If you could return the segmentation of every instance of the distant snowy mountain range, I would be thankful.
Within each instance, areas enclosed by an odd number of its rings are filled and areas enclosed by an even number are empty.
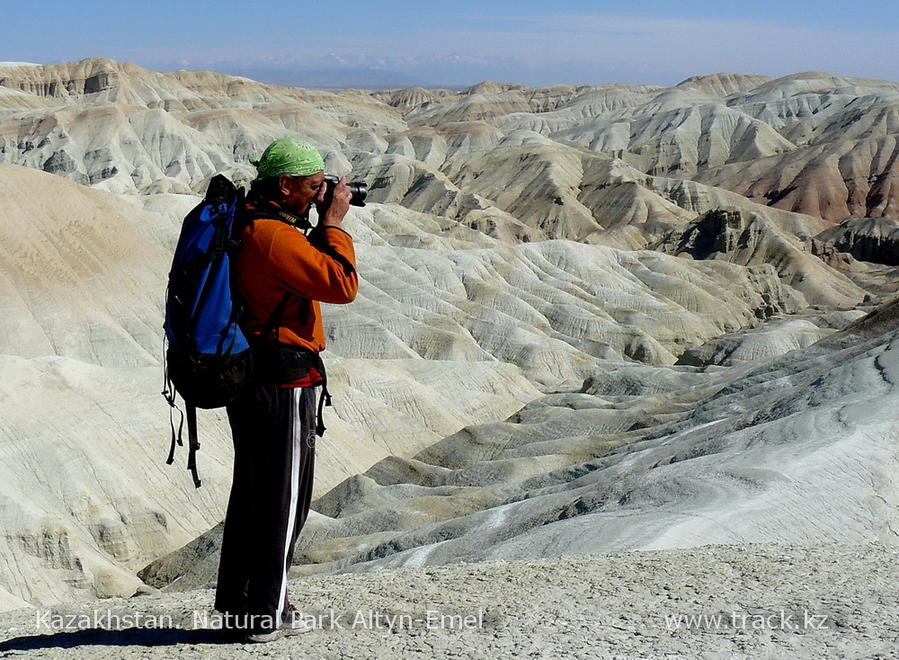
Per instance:
[[[264,83],[326,89],[363,88],[368,89],[386,89],[414,86],[454,89],[461,89],[483,80],[509,80],[530,85],[553,83],[580,84],[611,82],[607,73],[594,64],[573,62],[562,67],[567,74],[559,77],[559,65],[543,67],[528,65],[513,58],[486,58],[459,54],[399,57],[378,55],[329,53],[318,57],[309,58],[290,55],[266,58],[231,60],[182,60],[153,64],[152,68],[163,71],[200,68],[227,74],[248,77]],[[617,79],[635,81],[641,78],[638,71],[623,71]]]

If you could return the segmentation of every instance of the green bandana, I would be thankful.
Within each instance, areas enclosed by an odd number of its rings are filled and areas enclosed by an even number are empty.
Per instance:
[[[258,161],[249,160],[258,170],[257,180],[282,175],[307,176],[315,174],[324,170],[324,162],[318,150],[308,142],[300,142],[291,138],[281,138],[268,146]]]

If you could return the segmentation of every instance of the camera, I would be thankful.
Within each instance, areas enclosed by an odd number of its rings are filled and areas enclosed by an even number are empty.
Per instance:
[[[348,182],[347,184],[351,192],[350,206],[364,207],[367,194],[367,184],[363,182]],[[322,210],[327,209],[332,201],[335,187],[339,183],[340,177],[326,173],[324,177],[326,186],[326,190],[322,206]]]

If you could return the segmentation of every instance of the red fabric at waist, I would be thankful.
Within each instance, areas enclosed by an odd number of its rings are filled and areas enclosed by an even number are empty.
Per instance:
[[[307,375],[300,379],[298,379],[289,383],[279,384],[278,387],[289,388],[308,387],[316,385],[322,382],[323,378],[316,368],[310,367]]]

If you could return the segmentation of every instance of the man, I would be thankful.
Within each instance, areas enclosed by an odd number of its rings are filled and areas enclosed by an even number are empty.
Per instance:
[[[325,371],[318,355],[325,347],[319,302],[350,303],[359,289],[352,238],[340,227],[352,196],[344,178],[334,188],[332,200],[327,204],[323,158],[312,145],[287,138],[273,142],[255,163],[258,173],[243,209],[244,229],[236,269],[238,291],[244,305],[243,329],[251,340],[257,384],[227,408],[235,450],[234,476],[224,527],[215,608],[226,615],[225,625],[245,632],[246,642],[267,642],[300,628],[290,626],[293,609],[287,598],[287,571],[291,564],[294,545],[307,516],[312,494],[315,439],[324,432],[320,409],[328,396]],[[319,210],[319,224],[306,236],[300,229],[308,226],[307,214],[313,202]],[[322,385],[322,395],[316,420],[314,386]]]

